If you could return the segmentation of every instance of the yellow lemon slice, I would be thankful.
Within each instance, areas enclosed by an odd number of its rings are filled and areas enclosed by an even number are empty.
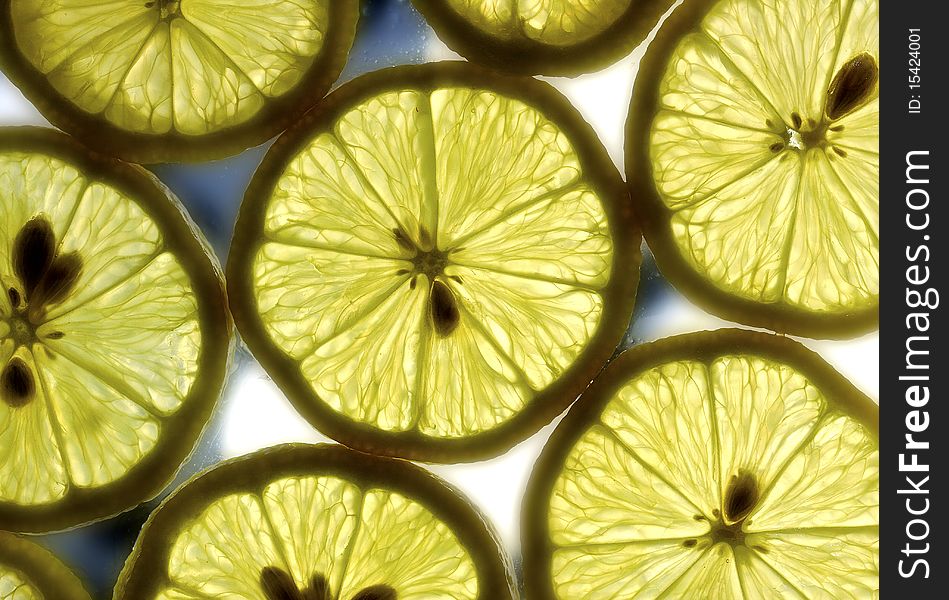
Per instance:
[[[205,160],[227,156],[261,143],[280,132],[323,97],[344,66],[354,36],[358,10],[358,0],[306,0],[279,2],[268,0],[3,0],[0,4],[0,66],[52,123],[100,150],[137,162]]]
[[[114,514],[154,496],[166,485],[195,444],[223,384],[230,343],[230,325],[219,267],[171,193],[141,167],[93,157],[73,140],[50,129],[12,128],[0,131],[0,341],[0,469],[0,529],[31,532],[63,529]]]
[[[472,460],[497,454],[531,434],[574,400],[612,354],[628,325],[638,277],[640,240],[619,175],[589,127],[554,88],[531,79],[503,77],[464,63],[437,63],[377,71],[342,87],[273,146],[251,184],[241,208],[228,265],[229,294],[241,336],[299,411],[323,432],[348,445],[370,452],[436,461]]]
[[[723,317],[748,324],[811,337],[846,338],[876,328],[879,299],[878,4],[875,0],[715,0],[686,0],[663,25],[642,61],[629,114],[627,145],[627,174],[644,222],[645,237],[663,274],[698,304]]]
[[[740,330],[724,330],[680,336],[630,349],[608,366],[558,427],[545,448],[531,480],[523,511],[527,596],[537,599],[666,598],[701,598],[711,600],[872,598],[879,592],[879,470],[878,407],[815,354],[789,339]]]

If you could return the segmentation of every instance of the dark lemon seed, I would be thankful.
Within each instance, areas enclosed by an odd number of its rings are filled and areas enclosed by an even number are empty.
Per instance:
[[[266,567],[261,571],[260,580],[260,584],[266,600],[305,600],[292,578],[288,573],[276,567]]]
[[[47,270],[35,292],[37,303],[50,304],[61,302],[75,286],[82,268],[82,260],[77,253],[70,253],[56,258]]]
[[[0,375],[0,394],[8,405],[15,408],[23,407],[31,401],[35,393],[35,384],[32,372],[22,359],[16,357],[10,360]]]
[[[460,321],[460,315],[456,301],[452,292],[446,284],[439,280],[435,280],[432,284],[430,298],[430,311],[434,327],[437,333],[441,336],[448,336],[456,329]]]
[[[832,120],[838,119],[864,104],[869,98],[877,83],[879,75],[879,70],[875,60],[869,53],[863,53],[851,59],[841,67],[833,79],[827,91],[826,114]]]
[[[45,337],[49,339],[56,340],[61,339],[64,337],[64,333],[61,331],[53,331],[46,335]]]
[[[684,541],[683,541],[682,545],[687,548],[691,548],[696,546],[698,541],[699,540],[692,538],[694,539],[688,539]]]
[[[392,230],[398,244],[402,247],[407,250],[416,250],[415,246],[408,237],[408,235],[400,228],[395,228]]]
[[[330,600],[330,592],[328,583],[324,575],[317,573],[312,577],[309,588],[305,589],[303,594],[304,600]]]
[[[792,124],[794,129],[796,130],[800,129],[803,123],[802,118],[799,113],[793,112],[791,115]]]
[[[13,308],[17,308],[20,304],[22,298],[16,288],[11,287],[8,291],[8,296],[10,303]]]
[[[53,260],[55,252],[55,236],[48,220],[42,216],[38,216],[29,220],[19,231],[14,241],[13,250],[13,263],[15,272],[23,284],[27,299],[31,298],[34,290],[42,279]]]
[[[769,147],[771,151],[775,153],[780,151],[784,149],[784,144],[780,142],[778,142],[773,144]]]
[[[847,152],[841,148],[837,146],[833,146],[833,151],[838,155],[842,157],[847,157]]]
[[[752,474],[746,471],[742,471],[736,476],[732,477],[725,492],[724,507],[724,518],[727,523],[736,523],[746,518],[759,500],[759,491],[756,479]]]
[[[375,586],[368,587],[358,592],[351,600],[397,600],[397,594],[396,590],[389,586],[385,585],[373,585]]]
[[[770,553],[770,550],[766,547],[762,545],[754,545],[753,549],[764,554],[766,554]]]
[[[833,132],[839,132],[844,130],[845,129],[844,125],[838,125],[830,127],[829,126],[829,130]]]

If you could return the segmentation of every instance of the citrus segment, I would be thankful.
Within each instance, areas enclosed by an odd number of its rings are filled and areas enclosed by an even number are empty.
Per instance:
[[[205,248],[166,190],[142,170],[121,163],[90,158],[73,140],[49,130],[22,128],[0,133],[0,177],[4,182],[2,203],[8,208],[0,222],[0,323],[0,443],[6,456],[18,457],[0,467],[0,526],[31,531],[60,529],[112,514],[150,497],[171,477],[196,440],[222,384],[230,333],[219,276]]]
[[[357,11],[355,2],[318,0],[278,3],[256,0],[238,3],[233,0],[111,0],[103,3],[78,0],[8,1],[2,4],[3,61],[12,78],[54,123],[81,137],[93,139],[127,158],[148,162],[194,156],[223,156],[268,139],[305,111],[325,93],[342,68],[353,37]]]
[[[665,0],[446,0],[442,2],[414,1],[418,10],[424,14],[440,37],[453,49],[472,60],[508,70],[527,74],[576,75],[605,67],[631,52],[646,36],[672,2]]]
[[[116,598],[196,599],[223,596],[271,600],[288,598],[347,599],[384,598],[512,598],[505,557],[489,530],[467,502],[428,473],[407,463],[360,454],[335,446],[282,446],[220,465],[184,486],[164,503],[146,525],[116,586]]]
[[[4,532],[0,532],[0,600],[48,600],[54,598],[58,600],[90,600],[90,596],[74,573],[44,548],[23,538]]]
[[[531,597],[581,599],[602,597],[767,598],[783,588],[789,597],[864,597],[874,592],[878,575],[879,475],[876,406],[812,353],[786,339],[734,329],[682,336],[634,348],[621,355],[601,374],[554,432],[532,477],[524,507],[526,588]]]
[[[753,0],[694,0],[685,3],[665,22],[642,62],[628,121],[627,165],[634,197],[642,203],[647,240],[663,273],[699,304],[727,318],[754,325],[816,337],[846,337],[871,328],[875,324],[879,290],[878,196],[878,8],[876,0],[830,0],[819,2],[780,2]]]
[[[563,98],[544,84],[486,73],[459,62],[387,70],[362,77],[335,92],[313,118],[287,133],[271,152],[249,188],[239,218],[229,267],[235,316],[248,344],[303,414],[326,433],[359,449],[438,460],[482,457],[510,445],[574,398],[611,353],[628,321],[638,265],[635,229],[615,172],[589,130]]]

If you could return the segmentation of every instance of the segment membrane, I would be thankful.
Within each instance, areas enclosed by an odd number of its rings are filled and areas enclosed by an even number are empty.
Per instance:
[[[680,543],[687,538],[702,536],[708,532],[708,523],[694,519],[698,511],[691,501],[669,486],[655,466],[642,463],[606,426],[592,425],[572,449],[554,486],[551,498],[548,520],[551,539],[556,546],[603,545],[656,540],[677,539]]]
[[[702,550],[697,547],[687,548],[682,545],[682,540],[669,540],[616,544],[558,548],[553,552],[552,573],[558,598],[576,600],[598,600],[604,598],[620,598],[639,599],[656,598],[679,578],[701,555]]]
[[[826,420],[802,449],[796,453],[747,522],[747,531],[762,531],[801,528],[876,526],[879,521],[879,453],[877,444],[859,424],[846,417],[835,415]]]
[[[91,487],[105,485],[123,476],[153,449],[160,434],[160,421],[143,408],[104,383],[97,377],[70,361],[64,356],[40,352],[37,357],[37,363],[59,425],[62,431],[62,441],[72,483],[80,487]]]
[[[770,486],[784,464],[795,454],[814,428],[826,403],[820,392],[801,375],[789,367],[754,357],[729,356],[714,360],[709,370],[716,422],[720,463],[720,484],[722,497],[730,479],[744,471],[750,472],[755,478],[759,489],[764,490]]]
[[[635,448],[636,456],[646,464],[654,466],[679,493],[698,507],[707,519],[714,520],[713,511],[721,506],[721,496],[717,485],[718,473],[715,425],[709,396],[708,373],[704,364],[691,362],[674,362],[651,369],[623,386],[604,410],[600,419],[628,448]]]
[[[748,535],[747,544],[767,547],[768,552],[759,554],[761,560],[765,561],[805,598],[821,600],[842,599],[854,600],[876,597],[879,592],[879,534],[876,527],[849,531],[845,529],[823,531],[758,534]]]
[[[580,179],[581,169],[575,149],[562,131],[539,111],[519,101],[491,91],[462,88],[452,88],[433,91],[431,102],[436,155],[436,175],[439,198],[438,228],[441,247],[468,247],[470,238],[484,239],[481,232],[498,225],[505,231],[526,218],[525,213],[533,210],[533,204],[549,195],[562,196],[561,190]],[[568,211],[564,210],[559,216],[566,217]],[[543,214],[540,208],[534,216]]]
[[[12,19],[18,45],[31,65],[47,77],[54,88],[83,111],[102,115],[118,127],[137,132],[160,134],[173,130],[192,136],[244,123],[260,110],[268,98],[280,96],[295,88],[321,52],[330,17],[326,0],[275,3],[267,0],[190,0],[186,2],[146,2],[139,0],[17,0],[12,4]]]
[[[723,543],[719,543],[705,550],[689,570],[662,594],[665,598],[744,598],[736,567],[734,551],[730,545]]]
[[[382,584],[395,588],[399,600],[421,600],[432,598],[474,599],[478,597],[477,573],[473,561],[449,528],[424,507],[416,502],[397,493],[377,489],[367,491],[363,501],[357,534],[348,553],[349,558],[339,598],[350,598],[366,587]]]

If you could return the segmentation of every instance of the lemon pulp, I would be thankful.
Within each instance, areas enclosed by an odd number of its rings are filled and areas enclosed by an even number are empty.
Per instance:
[[[304,380],[309,404],[324,403],[336,414],[381,431],[440,440],[458,439],[492,430],[510,421],[586,357],[595,340],[619,332],[600,332],[615,283],[611,190],[558,124],[535,107],[489,87],[444,84],[426,87],[404,77],[398,87],[390,85],[334,112],[330,122],[298,134],[295,149],[281,157],[273,183],[262,186],[261,196],[243,207],[237,240],[249,252],[231,261],[232,280],[250,278],[250,288],[234,292],[240,325],[242,297],[250,293],[257,305],[249,307],[271,346],[281,354],[277,367],[294,369]],[[436,74],[443,68],[466,72],[464,65],[436,65],[418,70]],[[373,451],[398,451],[377,441]],[[259,219],[261,230],[251,230],[251,218]],[[246,275],[234,271],[246,259]],[[346,443],[368,443],[352,436]]]
[[[195,436],[203,420],[185,407],[189,403],[207,406],[209,399],[193,399],[202,364],[227,352],[226,336],[217,350],[206,349],[196,286],[202,286],[191,257],[180,250],[184,242],[166,237],[181,235],[145,208],[152,198],[136,196],[128,187],[110,182],[111,175],[91,175],[70,155],[68,139],[51,131],[17,130],[9,136],[39,147],[45,139],[53,142],[41,148],[21,151],[0,147],[0,200],[5,208],[0,223],[0,452],[10,458],[0,466],[0,512],[34,509],[75,524],[108,507],[125,508],[140,500],[141,488],[95,492],[144,469],[155,468],[152,452],[168,452],[169,463],[183,458],[160,440],[179,435],[176,446]],[[170,206],[170,202],[152,181],[130,167],[138,184]],[[109,494],[110,500],[100,506],[86,506],[91,493]],[[9,528],[25,527],[27,519],[6,522]],[[180,429],[182,416],[197,422]],[[178,464],[166,464],[162,470],[171,471]]]
[[[541,584],[542,595],[573,599],[611,597],[730,598],[813,598],[869,597],[878,590],[879,458],[874,406],[864,397],[859,403],[847,394],[860,395],[818,366],[815,380],[832,380],[829,392],[810,379],[806,362],[819,360],[813,354],[799,364],[800,352],[792,349],[792,366],[781,361],[781,345],[761,353],[773,342],[752,339],[744,333],[690,335],[634,350],[617,361],[610,383],[592,392],[595,404],[562,426],[573,433],[554,438],[546,468],[551,474],[534,494],[543,504],[538,544],[545,546],[549,583]],[[718,334],[720,348],[705,343]]]
[[[629,166],[653,184],[653,190],[637,190],[650,201],[647,234],[662,270],[701,303],[739,321],[823,337],[867,327],[879,299],[878,116],[878,6],[875,0],[792,1],[722,0],[718,2],[685,2],[662,29],[637,85],[643,87],[630,118],[634,138],[647,146],[644,157],[630,156]]]

